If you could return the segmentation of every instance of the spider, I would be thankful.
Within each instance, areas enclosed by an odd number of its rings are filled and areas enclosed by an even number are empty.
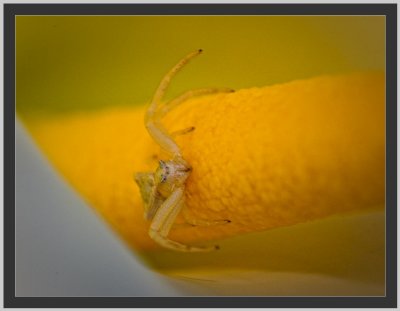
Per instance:
[[[145,125],[150,135],[153,139],[166,153],[172,159],[165,161],[159,160],[159,165],[155,172],[135,173],[135,180],[139,187],[144,206],[144,212],[145,218],[151,222],[149,230],[149,236],[160,245],[171,250],[186,252],[206,252],[220,248],[217,245],[213,246],[196,246],[186,245],[167,238],[177,216],[182,209],[185,203],[185,183],[191,172],[192,168],[188,162],[183,158],[180,148],[174,140],[174,136],[189,133],[195,129],[193,126],[173,133],[168,133],[161,123],[161,119],[169,112],[183,102],[192,97],[221,92],[232,92],[233,90],[226,88],[209,88],[192,90],[185,93],[173,100],[164,104],[161,101],[172,78],[193,58],[200,54],[203,51],[200,49],[190,53],[182,59],[165,75],[157,89],[145,114]],[[201,221],[200,220],[190,224],[195,225],[211,225],[231,222],[228,220]]]

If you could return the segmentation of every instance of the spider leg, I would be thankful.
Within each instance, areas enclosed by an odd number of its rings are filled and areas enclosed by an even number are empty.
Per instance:
[[[148,131],[154,140],[168,153],[173,156],[180,155],[181,151],[176,143],[164,128],[159,121],[156,115],[158,109],[162,99],[171,80],[182,68],[186,64],[193,58],[198,55],[203,51],[201,50],[197,50],[192,52],[185,57],[180,61],[165,75],[156,91],[154,96],[146,113],[145,118],[145,124]]]
[[[146,127],[151,136],[160,146],[168,155],[172,157],[181,156],[181,150],[177,144],[174,140],[172,136],[168,133],[160,122],[156,120],[147,120],[146,123]]]
[[[195,130],[195,128],[196,127],[192,126],[181,130],[178,130],[173,132],[172,131],[170,135],[173,137],[180,135],[183,135],[191,132]]]
[[[230,223],[231,221],[227,219],[212,220],[200,219],[194,219],[188,216],[187,209],[183,209],[182,212],[182,214],[186,223],[193,226],[209,226],[222,225]]]
[[[172,226],[178,214],[181,210],[184,204],[184,187],[176,188],[157,211],[150,226],[149,234],[151,238],[163,247],[177,251],[188,252],[205,252],[217,249],[219,248],[217,246],[207,247],[199,247],[186,245],[169,239],[167,237]]]
[[[172,78],[193,58],[198,55],[203,51],[201,49],[190,53],[181,60],[165,75],[157,89],[149,108],[148,109],[148,115],[152,115],[157,109],[161,102],[161,100],[165,93],[167,88],[169,85]]]

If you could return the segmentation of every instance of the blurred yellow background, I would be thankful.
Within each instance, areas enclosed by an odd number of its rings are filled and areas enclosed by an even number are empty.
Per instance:
[[[267,85],[320,75],[356,71],[383,69],[385,64],[384,17],[374,16],[18,16],[16,20],[17,76],[17,110],[20,115],[28,116],[32,113],[57,112],[94,109],[107,106],[143,104],[149,100],[160,80],[169,68],[190,51],[201,48],[206,52],[196,61],[197,65],[188,67],[175,79],[167,98],[173,97],[184,90],[199,87],[227,86],[236,89]]]

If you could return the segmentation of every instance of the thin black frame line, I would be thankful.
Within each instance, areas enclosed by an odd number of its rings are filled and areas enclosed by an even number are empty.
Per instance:
[[[14,42],[15,38],[14,34],[15,28],[11,27],[6,31],[8,25],[12,22],[13,16],[6,11],[4,6],[4,21],[3,19],[4,33],[3,41],[4,51],[3,57],[4,71],[3,75],[4,83],[4,92],[3,96],[4,106],[4,121],[3,125],[4,137],[4,158],[3,162],[5,179],[4,186],[4,227],[3,231],[4,239],[4,260],[3,264],[4,278],[4,305],[6,305],[6,299],[12,297],[15,280],[14,269],[7,269],[7,267],[15,267],[15,246],[14,242],[15,234],[15,221],[5,221],[9,219],[15,220],[13,211],[15,211],[15,168],[15,115],[14,111],[15,103],[15,72],[14,68],[15,60],[15,49]],[[7,282],[13,286],[7,287]],[[10,235],[14,237],[11,241]],[[13,208],[6,208],[10,206]]]
[[[397,234],[396,236],[397,222],[397,3],[391,13],[386,18],[386,97],[386,188],[386,266],[386,296],[393,298],[393,304],[397,306]],[[388,284],[394,284],[390,288]]]

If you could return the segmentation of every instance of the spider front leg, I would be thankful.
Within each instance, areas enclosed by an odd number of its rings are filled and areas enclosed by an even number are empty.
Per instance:
[[[181,150],[170,134],[165,130],[163,126],[158,120],[150,119],[146,119],[146,127],[151,136],[163,150],[167,152],[171,157],[181,156]]]
[[[161,101],[172,78],[181,70],[183,66],[196,56],[200,54],[203,50],[198,50],[189,54],[176,64],[164,77],[161,82],[157,89],[145,116],[145,125],[149,133],[156,142],[169,154],[174,157],[181,157],[181,151],[179,147],[173,139],[163,127],[157,114],[161,105]]]
[[[149,234],[151,238],[159,244],[164,247],[175,251],[188,252],[206,252],[214,250],[219,248],[218,246],[206,247],[199,247],[187,245],[168,239],[167,237],[174,222],[177,216],[181,210],[184,204],[184,185],[175,189],[171,194],[164,202],[161,206],[157,211],[154,217],[150,226]]]

